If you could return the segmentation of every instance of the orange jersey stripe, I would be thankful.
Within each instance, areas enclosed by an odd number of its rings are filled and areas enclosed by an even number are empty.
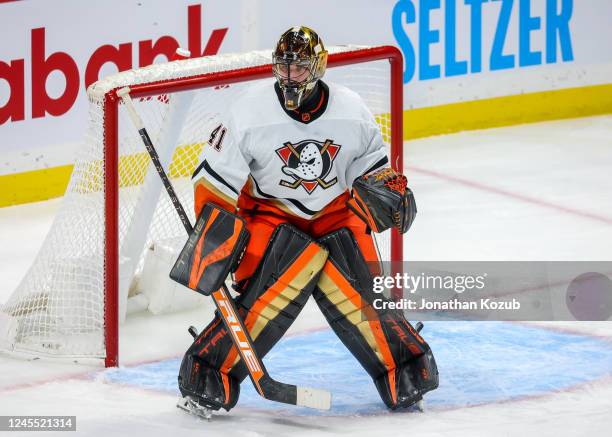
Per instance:
[[[202,178],[194,185],[194,210],[197,218],[206,203],[213,203],[230,212],[234,212],[236,208],[236,202],[218,190],[204,178]]]

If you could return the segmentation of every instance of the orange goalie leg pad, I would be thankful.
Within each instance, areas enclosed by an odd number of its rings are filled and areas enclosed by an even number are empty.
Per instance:
[[[390,408],[407,407],[420,400],[423,394],[436,388],[438,384],[438,374],[433,355],[428,345],[406,320],[400,311],[375,308],[374,301],[385,297],[373,292],[373,276],[360,251],[360,247],[350,231],[345,228],[317,240],[328,249],[330,254],[313,295],[331,327],[343,343],[355,357],[372,378],[384,403]]]

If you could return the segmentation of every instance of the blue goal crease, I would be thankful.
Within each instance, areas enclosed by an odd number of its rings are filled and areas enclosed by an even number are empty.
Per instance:
[[[457,408],[524,398],[562,390],[612,374],[612,344],[602,339],[501,322],[428,322],[423,333],[434,352],[440,373],[440,387],[424,396],[429,409]],[[324,388],[331,391],[333,399],[331,412],[324,412],[263,401],[247,379],[242,385],[238,406],[297,415],[366,415],[387,413],[370,378],[330,329],[282,339],[265,358],[264,363],[275,379],[293,384]],[[127,368],[108,369],[102,372],[105,381],[180,395],[176,381],[181,359],[176,358]]]

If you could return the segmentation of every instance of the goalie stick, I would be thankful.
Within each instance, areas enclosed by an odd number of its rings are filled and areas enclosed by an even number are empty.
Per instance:
[[[252,339],[241,318],[225,284],[221,288],[211,294],[212,298],[232,340],[248,370],[250,378],[258,393],[266,399],[283,403],[325,410],[329,410],[331,406],[331,393],[324,390],[298,386],[284,383],[274,380],[269,374],[254,348]],[[138,131],[145,147],[159,175],[177,213],[188,235],[192,234],[193,228],[185,211],[162,165],[156,150],[151,140],[142,120],[135,109],[130,94],[129,86],[116,91],[117,96],[123,101],[132,122]]]

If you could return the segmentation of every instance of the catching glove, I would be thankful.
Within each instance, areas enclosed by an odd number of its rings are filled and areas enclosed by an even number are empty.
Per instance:
[[[413,193],[407,186],[407,180],[405,176],[389,167],[361,176],[354,181],[350,199],[346,205],[358,216],[375,232],[382,232],[392,227],[396,227],[402,234],[408,231],[416,215],[417,209]]]

